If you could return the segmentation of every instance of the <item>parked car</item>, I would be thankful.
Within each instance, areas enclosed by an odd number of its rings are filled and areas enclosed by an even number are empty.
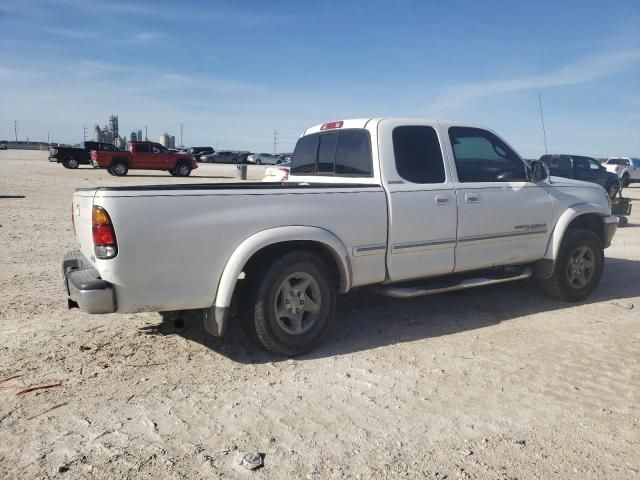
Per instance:
[[[291,161],[293,154],[291,153],[282,153],[275,155],[283,162],[287,162]]]
[[[229,315],[234,301],[245,330],[266,349],[291,357],[310,351],[326,336],[334,320],[336,295],[365,285],[386,296],[405,298],[532,278],[552,297],[572,302],[585,300],[598,285],[604,266],[604,253],[616,231],[618,218],[612,215],[606,191],[592,183],[557,177],[549,180],[547,164],[536,160],[530,168],[506,142],[486,128],[424,119],[350,119],[307,128],[296,144],[288,183],[237,183],[80,188],[73,196],[73,219],[80,250],[65,255],[62,269],[70,307],[78,306],[87,313],[159,311],[188,311],[201,314],[207,332],[219,336],[236,317]]]
[[[91,151],[91,161],[94,167],[107,169],[110,174],[117,176],[125,176],[130,169],[163,170],[167,171],[173,176],[189,176],[192,170],[198,168],[198,164],[191,155],[169,152],[167,148],[158,143],[150,142],[130,142],[127,146],[127,151]]]
[[[615,174],[619,177],[623,187],[627,187],[631,183],[640,182],[640,158],[624,157],[613,157],[608,159],[604,165],[607,171]]]
[[[211,147],[189,147],[189,148],[182,150],[180,153],[191,155],[194,160],[199,161],[202,156],[212,154],[216,151]]]
[[[291,163],[290,161],[284,162],[275,166],[266,167],[262,181],[265,182],[282,182],[287,180],[290,172]]]
[[[240,157],[238,153],[230,151],[220,151],[213,154],[205,156],[201,161],[208,163],[230,163],[234,164],[239,163]]]
[[[52,162],[61,163],[66,168],[73,169],[77,168],[81,164],[91,164],[90,152],[93,150],[108,152],[115,152],[119,151],[114,145],[107,143],[88,141],[84,143],[83,147],[66,147],[62,146],[54,147],[49,150],[49,161]]]
[[[574,155],[542,155],[539,160],[546,163],[549,167],[551,175],[596,183],[604,188],[612,199],[613,199],[620,189],[620,181],[617,175],[609,172],[594,158]]]
[[[277,156],[267,153],[258,153],[247,156],[247,161],[257,165],[266,164],[278,164],[283,162],[284,160]]]

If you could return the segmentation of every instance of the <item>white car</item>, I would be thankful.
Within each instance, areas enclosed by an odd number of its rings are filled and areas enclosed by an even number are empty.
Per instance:
[[[250,163],[253,163],[257,165],[266,164],[279,164],[283,162],[281,158],[275,155],[267,153],[258,153],[256,154],[252,154],[247,157],[247,161]]]
[[[603,165],[607,171],[617,174],[621,181],[622,186],[626,187],[631,183],[640,182],[640,159],[629,157],[611,157]]]
[[[289,160],[278,165],[266,168],[264,174],[262,181],[265,182],[280,182],[287,181],[289,176],[291,163]]]
[[[608,195],[600,185],[548,175],[548,166],[537,160],[528,165],[505,141],[486,128],[456,123],[404,118],[374,118],[330,122],[307,129],[297,141],[287,183],[202,183],[80,188],[73,194],[72,218],[80,249],[65,255],[62,268],[69,306],[93,313],[160,311],[193,311],[201,315],[207,332],[222,336],[229,322],[238,320],[265,349],[290,357],[310,351],[327,335],[333,322],[337,295],[365,285],[388,297],[405,298],[532,278],[551,296],[566,301],[584,301],[597,287],[604,267],[604,249],[610,245],[619,219],[611,214]],[[237,304],[239,317],[229,315]]]

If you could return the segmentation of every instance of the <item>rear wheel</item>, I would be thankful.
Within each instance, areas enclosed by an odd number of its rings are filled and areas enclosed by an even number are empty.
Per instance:
[[[190,175],[191,169],[188,164],[183,163],[179,163],[174,170],[175,171],[177,176],[184,177],[186,177]]]
[[[78,160],[74,157],[69,157],[63,161],[63,166],[66,168],[70,169],[74,169],[78,168],[79,164]]]
[[[609,197],[613,199],[619,191],[620,189],[620,183],[616,181],[614,181],[609,185],[608,190]]]
[[[602,274],[604,263],[604,253],[600,239],[592,231],[581,229],[569,229],[566,233],[561,246],[552,277],[538,282],[546,293],[555,298],[569,302],[575,302],[585,300],[597,286]]]
[[[336,293],[330,282],[331,277],[325,263],[316,255],[308,252],[301,251],[288,253],[260,272],[254,272],[257,278],[246,287],[247,298],[242,315],[244,326],[261,345],[272,352],[287,356],[296,356],[310,351],[320,343],[330,329],[334,317]]]
[[[118,160],[117,160],[112,163],[111,167],[111,171],[113,175],[118,176],[126,176],[128,172],[128,167],[126,163],[122,161]]]
[[[258,159],[258,161],[257,159],[255,163],[258,165],[262,165],[260,164],[262,163],[260,159]]]
[[[624,188],[628,187],[630,182],[630,178],[628,173],[625,173],[622,178],[621,181],[622,187]]]
[[[177,172],[173,169],[171,169],[167,171],[169,172],[171,176],[177,176]]]
[[[106,169],[109,174],[113,176],[114,174],[111,168],[112,167],[107,167],[107,169]]]

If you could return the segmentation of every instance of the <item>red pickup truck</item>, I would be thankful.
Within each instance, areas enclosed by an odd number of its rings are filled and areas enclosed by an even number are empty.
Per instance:
[[[189,155],[172,152],[160,144],[152,142],[129,142],[126,151],[91,151],[91,162],[94,167],[107,169],[110,174],[117,176],[125,176],[130,169],[161,170],[168,171],[171,175],[184,177],[189,176],[192,170],[198,167],[197,162]]]

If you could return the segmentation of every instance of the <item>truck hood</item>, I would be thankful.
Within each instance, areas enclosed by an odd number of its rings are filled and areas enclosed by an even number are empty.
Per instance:
[[[548,190],[554,204],[558,201],[559,208],[563,208],[580,204],[590,204],[602,215],[610,215],[610,207],[608,194],[602,186],[594,183],[560,177],[550,176],[551,183]]]

